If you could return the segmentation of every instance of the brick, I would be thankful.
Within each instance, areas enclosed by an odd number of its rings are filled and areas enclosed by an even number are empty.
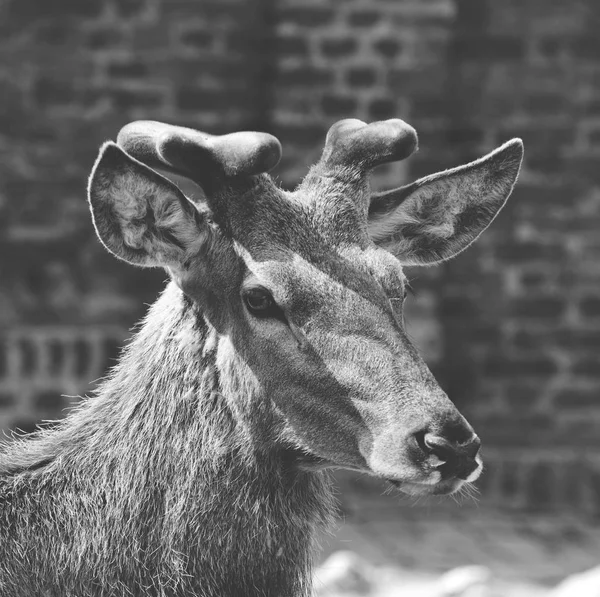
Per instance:
[[[600,515],[600,472],[595,466],[590,468],[589,473],[586,479],[586,485],[589,491],[592,503],[593,503],[593,512],[597,520]]]
[[[522,490],[520,482],[520,467],[518,462],[506,462],[502,468],[499,479],[499,488],[500,494],[504,499],[511,500],[515,498],[521,494]]]
[[[357,46],[357,42],[355,38],[347,37],[341,37],[339,38],[332,38],[324,39],[321,43],[321,51],[324,57],[333,59],[350,56],[356,52]]]
[[[562,90],[540,91],[528,95],[523,104],[523,109],[537,116],[549,116],[556,115],[561,117],[569,107],[569,100],[563,95]],[[572,135],[572,130],[559,129],[559,134],[563,136],[563,139],[548,139],[554,145],[565,145],[571,142]],[[548,134],[547,131],[541,134]]]
[[[394,100],[386,98],[378,98],[370,101],[368,105],[368,112],[370,120],[384,120],[397,117],[397,102]]]
[[[348,22],[351,26],[360,28],[373,26],[381,20],[382,16],[382,12],[370,9],[355,9],[348,13]]]
[[[600,297],[592,296],[583,298],[580,302],[579,307],[581,314],[585,317],[591,317],[593,318],[600,317]]]
[[[473,30],[477,31],[482,29],[488,22],[490,18],[490,8],[487,3],[476,0],[458,0],[456,4],[457,13],[456,18],[456,23],[460,30]]]
[[[239,107],[246,101],[246,98],[230,92],[226,90],[212,90],[197,86],[182,86],[178,92],[176,98],[176,102],[178,107],[184,110],[194,110],[198,111],[209,110],[216,111]]]
[[[357,102],[355,98],[350,96],[337,94],[325,94],[321,102],[321,106],[325,115],[333,117],[353,116],[357,109]]]
[[[573,409],[578,410],[583,409],[598,408],[600,405],[600,387],[582,388],[577,388],[573,387],[562,391],[556,394],[554,402],[556,407],[560,409]]]
[[[465,144],[471,146],[482,144],[481,143],[484,137],[484,132],[482,128],[468,125],[463,125],[459,126],[451,126],[447,127],[445,132],[447,141],[452,145]]]
[[[588,329],[568,329],[558,331],[555,335],[557,345],[569,351],[578,350],[584,350],[591,349],[600,351],[600,330]]]
[[[277,51],[280,55],[288,57],[303,57],[308,55],[308,45],[306,37],[294,35],[279,36],[276,41]]]
[[[505,390],[505,399],[506,403],[513,412],[518,411],[523,414],[530,411],[536,407],[541,388],[538,380],[532,382],[527,379],[520,383],[507,383]],[[549,368],[551,371],[555,371],[551,364]]]
[[[135,55],[141,56],[147,52],[151,54],[154,59],[156,59],[156,49],[169,48],[172,42],[172,35],[168,27],[162,26],[154,26],[148,25],[146,26],[139,26],[128,32],[132,39],[132,45],[135,51]],[[169,58],[168,61],[173,70],[178,66],[180,58],[177,62]],[[167,58],[168,54],[164,56]]]
[[[225,23],[235,26],[239,19],[245,19],[252,26],[256,22],[252,19],[253,15],[250,10],[243,10],[249,6],[237,3],[234,10],[231,4],[225,1],[219,0],[205,0],[201,3],[192,3],[196,8],[197,14],[202,16],[204,20],[208,22],[217,23],[221,26]]]
[[[589,130],[588,128],[587,132],[587,136],[586,134],[588,144],[593,147],[596,147],[600,145],[600,130],[596,129],[593,129]]]
[[[561,37],[551,36],[547,36],[537,40],[537,48],[540,55],[547,60],[553,62],[561,58],[566,52],[570,50],[570,39],[566,39]]]
[[[461,61],[490,62],[517,62],[523,59],[525,51],[525,44],[521,38],[508,36],[490,36],[482,34],[473,34],[459,37],[455,40],[452,46],[452,50],[455,60]]]
[[[132,60],[124,62],[114,62],[108,65],[108,73],[110,77],[115,78],[136,79],[145,77],[148,73],[148,67],[143,62],[136,60]]]
[[[66,348],[64,342],[60,340],[54,339],[49,342],[46,349],[48,351],[50,372],[53,376],[62,371],[65,365],[66,353]]]
[[[540,376],[546,376],[557,373],[558,369],[557,365],[551,358],[545,357],[539,357],[523,356],[519,357],[511,356],[493,356],[485,360],[484,369],[484,373],[492,377]]]
[[[332,72],[326,69],[320,67],[306,66],[296,66],[298,67],[289,68],[279,74],[277,78],[277,83],[285,87],[291,86],[316,88],[324,86],[331,82],[333,78]]]
[[[564,467],[563,490],[563,497],[565,504],[572,508],[579,510],[582,508],[583,504],[584,489],[587,484],[589,473],[579,460],[575,462],[570,462]]]
[[[160,91],[148,89],[115,89],[108,94],[116,108],[121,111],[127,111],[134,108],[151,109],[158,109],[164,102],[164,94]]]
[[[74,341],[73,352],[75,357],[74,362],[74,369],[73,373],[76,378],[80,378],[88,376],[91,371],[91,352],[89,343],[82,339],[78,339]],[[90,379],[85,381],[91,381]]]
[[[34,344],[28,339],[24,338],[17,343],[20,362],[20,370],[19,372],[22,377],[27,378],[34,376],[36,374],[38,367],[38,356]]]
[[[0,340],[0,379],[5,378],[8,374],[8,348],[4,340]]]
[[[412,69],[407,67],[397,68],[390,67],[386,72],[387,80],[387,86],[392,91],[411,98],[416,97],[421,101],[425,97],[429,98],[433,97],[439,100],[441,96],[446,102],[453,102],[460,106],[462,103],[448,93],[446,89],[447,72],[443,69],[434,68]]]
[[[106,368],[114,365],[118,359],[121,352],[122,341],[112,338],[105,338],[102,343],[102,351],[103,357],[106,363]]]
[[[74,82],[67,80],[60,80],[50,77],[42,76],[36,82],[34,88],[34,94],[35,100],[38,104],[46,106],[68,105],[75,104],[77,92],[74,86]]]
[[[278,16],[281,21],[295,24],[303,27],[312,28],[326,25],[330,23],[333,17],[334,13],[333,9],[325,6],[309,5],[303,6],[291,6],[280,8]]]
[[[562,245],[558,244],[551,244],[532,241],[526,242],[513,242],[509,244],[499,244],[496,248],[496,256],[503,262],[520,264],[531,261],[550,261],[559,262],[564,256],[564,249]]]
[[[591,356],[576,359],[571,368],[572,373],[584,377],[591,377],[600,378],[600,357]]]
[[[520,299],[514,300],[510,306],[512,314],[517,317],[524,318],[531,318],[532,320],[551,319],[558,319],[564,314],[566,306],[566,302],[563,298],[545,297],[547,298],[538,297],[534,299]]]
[[[595,97],[588,97],[580,99],[579,105],[585,115],[592,116],[596,116],[600,115],[600,99],[594,96]]]
[[[577,58],[594,61],[597,61],[600,54],[600,43],[596,35],[590,35],[588,36],[582,36],[575,40],[572,46],[572,51]]]
[[[372,44],[377,53],[385,58],[389,59],[393,59],[398,57],[402,50],[402,44],[394,38],[380,38]]]
[[[528,166],[531,171],[539,172],[541,174],[554,175],[563,163],[561,149],[554,147],[548,147],[544,149],[536,151],[535,150],[531,151],[528,157]]]
[[[110,49],[120,45],[124,40],[124,33],[120,30],[106,28],[108,29],[96,29],[88,32],[86,38],[85,36],[83,44],[91,50],[99,50]]]
[[[587,184],[600,185],[600,168],[598,168],[598,158],[595,156],[588,156],[579,154],[577,157],[565,163],[563,160],[562,164],[568,168],[570,175],[581,183]]]
[[[76,0],[57,0],[45,2],[41,2],[38,0],[17,0],[19,1],[9,3],[4,18],[8,19],[23,20],[29,23],[34,19],[42,19],[48,17],[56,19],[60,19],[78,17],[90,17],[97,16],[103,8],[104,0],[91,0],[83,2]]]
[[[36,409],[45,412],[52,411],[57,412],[65,406],[64,400],[60,393],[55,391],[45,391],[36,393],[33,399],[33,403]]]
[[[284,126],[279,126],[275,136],[285,139],[293,139],[295,144],[296,144],[300,147],[304,146],[313,147],[324,139],[326,132],[325,127],[308,123],[304,125],[287,124]]]
[[[438,118],[447,115],[452,103],[452,99],[448,97],[428,97],[426,94],[421,96],[414,96],[411,98],[412,102],[412,112],[415,119],[432,118]]]
[[[263,59],[262,54],[269,55],[273,49],[273,42],[268,36],[264,36],[260,32],[247,32],[242,30],[234,29],[225,36],[224,44],[227,49],[228,55],[234,57],[246,57],[250,55],[254,56],[254,60],[250,61],[243,60],[246,69],[251,69],[255,68],[260,71],[260,63]]]
[[[181,36],[181,42],[185,45],[198,50],[207,50],[214,47],[215,39],[216,37],[214,33],[206,29],[186,30]]]
[[[147,8],[147,0],[114,0],[117,11],[120,16],[128,18],[133,16]]]
[[[11,392],[5,391],[0,391],[0,409],[9,409],[12,407],[16,406],[17,402],[15,395]]]
[[[481,420],[476,422],[476,427],[480,436],[484,438],[486,445],[507,445],[512,448],[525,446],[529,447],[538,444],[545,445],[550,439],[554,439],[556,435],[555,425],[552,417],[547,414],[530,413],[526,414],[519,412],[517,417],[514,413],[501,415],[497,414],[490,416],[489,420]]]
[[[44,22],[39,25],[36,31],[35,36],[37,43],[50,46],[54,48],[66,45],[70,42],[74,41],[76,30],[71,23],[67,21],[57,20],[50,20]]]
[[[557,479],[551,464],[547,462],[540,462],[532,466],[526,477],[527,493],[527,500],[528,506],[538,509],[544,509],[556,504],[558,485]]]
[[[376,73],[372,68],[366,67],[358,67],[354,68],[350,68],[346,74],[346,80],[351,87],[373,87],[376,81]]]
[[[549,286],[552,286],[552,275],[545,271],[524,271],[520,273],[519,278],[520,285],[527,291],[535,291],[537,290],[542,291]]]
[[[440,300],[438,307],[440,315],[443,319],[450,318],[460,318],[465,317],[470,318],[475,317],[480,310],[480,308],[475,301],[463,296],[455,296],[453,297],[445,297]]]
[[[513,337],[511,345],[520,350],[538,350],[548,342],[548,334],[541,334],[537,331],[535,332],[519,329]]]

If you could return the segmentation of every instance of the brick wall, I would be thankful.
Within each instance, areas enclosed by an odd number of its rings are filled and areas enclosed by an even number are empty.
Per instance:
[[[60,415],[53,389],[76,394],[86,390],[86,379],[66,366],[55,380],[46,367],[57,359],[47,345],[67,355],[75,342],[107,347],[122,337],[161,287],[164,274],[131,269],[106,255],[94,238],[84,199],[85,182],[99,144],[133,118],[154,118],[219,132],[255,127],[275,133],[284,145],[284,157],[277,174],[284,185],[292,186],[317,158],[328,126],[341,117],[371,120],[400,116],[415,126],[420,134],[420,152],[408,161],[380,169],[373,185],[383,188],[473,159],[514,135],[525,139],[526,160],[520,182],[506,209],[472,249],[440,268],[410,271],[418,296],[407,319],[443,385],[483,436],[489,453],[488,494],[506,503],[590,507],[598,481],[600,442],[600,246],[596,231],[600,224],[600,48],[597,34],[600,12],[596,0],[328,0],[12,0],[0,6],[0,80],[3,108],[0,112],[0,321],[5,345],[0,354],[0,425],[30,425],[34,417]],[[100,348],[92,348],[85,374],[97,379],[105,366]],[[14,363],[36,363],[35,383],[19,385],[28,375]],[[48,379],[48,392],[40,395],[36,388]]]
[[[75,395],[86,391],[89,382],[103,375],[113,351],[100,349],[128,336],[127,330],[163,286],[164,273],[137,269],[116,261],[97,243],[85,199],[86,181],[101,142],[114,137],[121,126],[134,119],[153,118],[218,132],[264,127],[266,105],[263,89],[254,83],[264,75],[253,52],[261,49],[255,38],[263,38],[264,19],[254,4],[239,0],[189,1],[125,0],[13,0],[0,5],[0,85],[2,92],[0,115],[0,329],[4,329],[0,357],[0,427],[32,428],[36,419],[57,417],[68,400],[59,399],[60,392]],[[80,366],[66,364],[57,377],[57,353],[71,354],[73,347],[87,347],[95,356]]]

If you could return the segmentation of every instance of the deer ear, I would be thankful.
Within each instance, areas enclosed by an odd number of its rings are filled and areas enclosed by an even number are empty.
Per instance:
[[[374,195],[370,203],[368,229],[373,242],[393,253],[406,265],[430,265],[449,259],[468,247],[489,225],[506,202],[517,179],[523,155],[523,145],[521,139],[513,139],[486,156],[471,163],[426,177],[404,187]]]
[[[199,250],[210,229],[202,222],[202,216],[194,206],[173,183],[150,168],[134,159],[113,143],[109,142],[103,146],[90,176],[88,194],[94,225],[99,238],[106,248],[117,257],[132,264],[144,267],[162,266],[175,267],[184,263],[187,258]]]

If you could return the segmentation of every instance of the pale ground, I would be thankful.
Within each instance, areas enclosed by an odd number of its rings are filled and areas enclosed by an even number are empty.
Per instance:
[[[337,593],[327,590],[321,595],[375,595],[379,597],[443,595],[534,597],[545,595],[565,577],[600,566],[600,521],[579,515],[575,512],[543,513],[503,510],[486,505],[483,500],[478,504],[468,500],[460,505],[449,499],[431,501],[414,505],[396,494],[384,494],[383,486],[342,474],[339,485],[339,498],[344,520],[333,538],[323,540],[323,560],[338,550],[348,550],[359,556],[351,563],[342,557],[339,562],[331,561],[322,573],[326,583],[332,567],[347,567],[361,577],[361,567],[378,588],[377,593],[369,592],[367,585],[362,592]],[[434,588],[441,574],[458,567],[474,565],[485,567],[465,571],[467,575],[484,574],[487,592],[435,592]],[[589,597],[578,592],[568,591],[575,597]],[[597,578],[598,593],[600,597],[600,571]]]

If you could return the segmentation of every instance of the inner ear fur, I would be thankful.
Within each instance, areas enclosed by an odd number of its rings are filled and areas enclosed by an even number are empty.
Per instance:
[[[523,146],[520,139],[513,139],[484,157],[468,164],[428,176],[404,187],[373,195],[369,209],[368,232],[374,242],[393,253],[406,265],[428,265],[437,263],[453,257],[469,246],[488,227],[507,201],[517,179],[523,155]]]
[[[88,194],[93,222],[99,238],[106,248],[117,257],[132,264],[145,267],[176,267],[183,264],[191,255],[199,251],[209,232],[203,217],[196,208],[171,181],[130,156],[114,143],[110,142],[103,146],[90,176]]]

